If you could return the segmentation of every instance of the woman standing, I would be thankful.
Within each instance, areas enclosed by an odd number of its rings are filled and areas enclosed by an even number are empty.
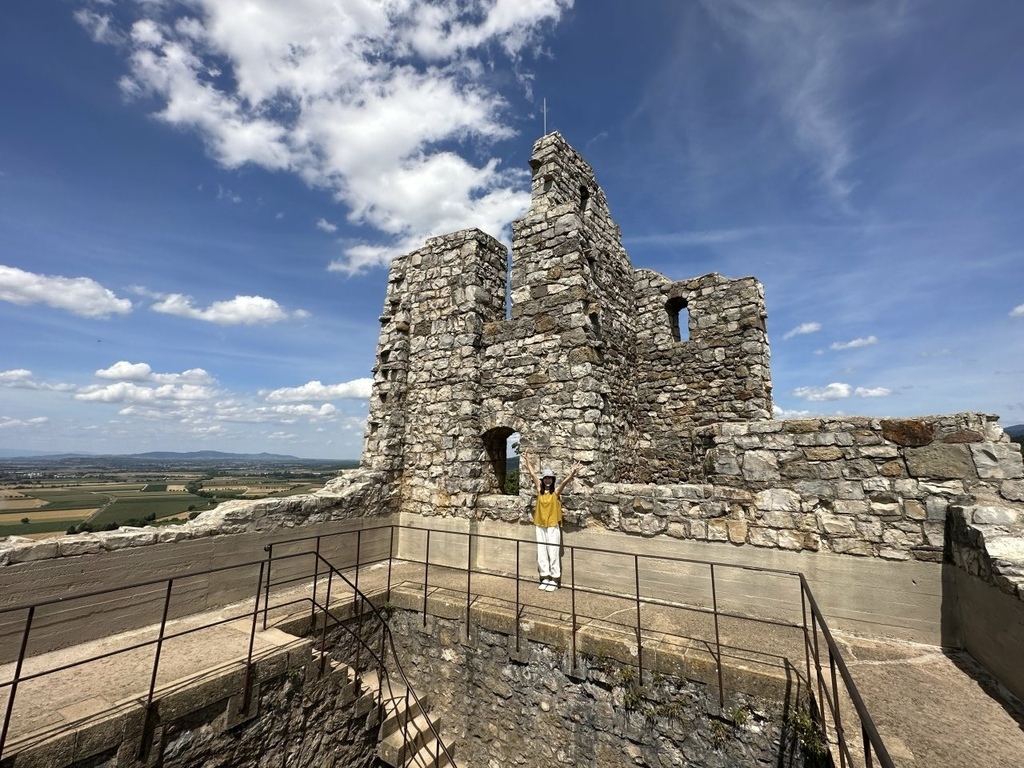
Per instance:
[[[556,488],[554,471],[546,467],[541,469],[539,477],[529,455],[525,450],[521,455],[533,480],[537,496],[534,517],[540,578],[539,590],[556,591],[561,574],[559,553],[561,543],[560,528],[562,520],[561,493],[581,467],[578,462],[574,464],[562,482]]]

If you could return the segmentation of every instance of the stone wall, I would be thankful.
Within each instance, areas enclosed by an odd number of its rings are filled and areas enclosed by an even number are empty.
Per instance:
[[[531,204],[525,216],[513,224],[510,305],[506,307],[507,252],[494,239],[473,229],[429,240],[423,248],[395,260],[390,269],[362,466],[387,472],[399,489],[401,511],[424,515],[472,516],[480,494],[501,492],[508,436],[519,432],[522,447],[564,471],[576,460],[584,464],[583,484],[624,480],[683,481],[693,472],[690,431],[695,425],[771,416],[771,391],[763,289],[753,278],[730,280],[715,274],[676,283],[647,270],[634,271],[591,167],[556,133],[537,141],[530,162],[533,175]],[[681,315],[686,332],[672,332]]]
[[[522,641],[527,649],[516,662],[509,657],[510,637],[479,628],[470,644],[460,642],[461,627],[454,621],[433,618],[429,632],[422,631],[420,615],[397,609],[390,621],[403,665],[414,681],[432,692],[432,710],[441,716],[444,735],[460,766],[518,766],[537,768],[566,765],[606,768],[645,766],[652,768],[725,768],[729,766],[778,765],[799,766],[804,764],[794,734],[783,725],[797,705],[797,701],[770,701],[739,693],[728,694],[725,707],[719,708],[718,692],[702,684],[650,673],[641,687],[634,668],[609,659],[585,658],[583,671],[567,674],[565,651],[540,643]]]
[[[378,723],[374,692],[357,690],[350,667],[333,659],[354,659],[351,643],[338,642],[341,634],[330,635],[328,661],[321,671],[319,652],[311,652],[312,642],[296,638],[282,648],[254,659],[249,700],[244,700],[245,682],[244,660],[157,687],[148,721],[141,700],[133,699],[95,717],[89,717],[61,732],[30,736],[22,743],[8,743],[2,767],[41,766],[48,768],[192,768],[196,766],[218,766],[222,768],[320,768],[327,766],[370,768],[376,765]]]

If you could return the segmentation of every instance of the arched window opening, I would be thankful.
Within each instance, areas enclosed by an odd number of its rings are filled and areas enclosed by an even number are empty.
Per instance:
[[[673,339],[678,342],[689,341],[689,318],[688,305],[686,299],[679,297],[673,297],[667,301],[665,307],[668,314],[671,331]]]
[[[518,434],[514,429],[507,427],[496,427],[484,433],[482,437],[487,456],[488,464],[485,473],[485,493],[506,494],[504,493],[518,494]],[[514,491],[510,489],[510,483],[514,479]]]
[[[580,207],[583,212],[587,210],[590,198],[590,191],[586,185],[580,185]]]

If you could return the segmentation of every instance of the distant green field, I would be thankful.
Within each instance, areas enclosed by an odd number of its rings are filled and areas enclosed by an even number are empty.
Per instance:
[[[51,520],[37,523],[33,522],[26,524],[19,523],[7,524],[0,524],[0,537],[15,535],[25,536],[23,535],[53,532],[61,532],[66,531],[68,527],[81,521],[81,517],[76,519],[60,520]],[[31,515],[27,515],[31,519]]]
[[[47,505],[41,508],[45,510],[66,510],[85,509],[99,507],[106,503],[112,495],[110,492],[91,492],[78,489],[40,489],[25,494],[46,501]]]
[[[209,500],[187,493],[178,492],[170,493],[149,492],[145,493],[117,494],[115,501],[100,512],[90,522],[97,528],[112,522],[121,523],[134,519],[142,519],[154,513],[157,519],[187,512],[190,506],[197,510],[204,510],[210,507]]]
[[[143,492],[167,492],[167,483],[151,483],[144,486],[141,490]]]

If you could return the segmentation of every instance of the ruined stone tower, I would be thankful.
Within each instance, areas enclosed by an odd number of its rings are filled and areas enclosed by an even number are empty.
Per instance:
[[[709,423],[770,419],[772,401],[763,289],[753,277],[732,280],[713,274],[676,283],[655,272],[633,269],[592,169],[558,133],[539,139],[531,156],[532,192],[529,211],[513,225],[510,308],[506,307],[508,252],[497,240],[475,229],[429,239],[423,248],[396,259],[390,268],[362,466],[395,474],[403,511],[429,515],[466,513],[481,495],[501,492],[507,437],[519,431],[523,447],[563,473],[574,460],[584,464],[583,485],[627,480],[672,482],[685,480],[694,464],[692,428]]]

